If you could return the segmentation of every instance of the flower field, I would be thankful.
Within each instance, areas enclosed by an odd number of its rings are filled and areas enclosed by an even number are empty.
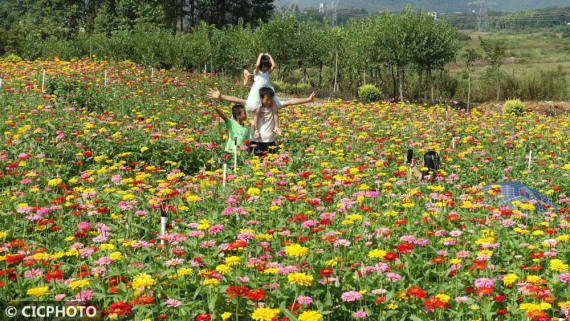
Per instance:
[[[226,138],[223,126],[206,99],[206,91],[215,86],[226,94],[245,97],[248,92],[237,83],[208,74],[153,70],[128,62],[114,63],[96,60],[9,62],[0,59],[0,97],[2,140],[0,156],[0,302],[85,300],[97,306],[105,319],[130,320],[415,320],[569,320],[570,298],[568,196],[570,192],[570,120],[566,116],[550,117],[527,112],[520,117],[477,108],[468,113],[443,107],[393,103],[364,104],[339,101],[290,107],[281,110],[283,133],[279,154],[261,159],[239,151],[237,171],[229,164],[226,184],[223,188],[222,151]],[[500,205],[496,187],[486,194],[481,187],[514,179],[545,194],[557,207],[550,208],[528,202],[517,202],[509,207]],[[434,182],[421,183],[406,180],[406,152],[411,147],[418,158],[431,148],[441,154],[441,168]],[[160,236],[160,206],[168,202],[167,235]]]

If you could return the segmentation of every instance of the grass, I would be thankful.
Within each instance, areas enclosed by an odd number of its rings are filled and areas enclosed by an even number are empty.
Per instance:
[[[463,48],[474,48],[483,52],[480,46],[479,37],[486,39],[500,39],[506,45],[506,53],[502,70],[511,77],[514,71],[515,78],[542,71],[552,71],[561,70],[565,75],[567,87],[567,93],[570,93],[570,37],[563,37],[562,33],[546,30],[538,32],[523,33],[503,32],[477,32],[470,30],[463,30],[462,33],[469,35],[471,39],[462,43]],[[475,82],[483,76],[488,65],[483,59],[474,64],[472,77]],[[458,57],[457,61],[448,65],[449,70],[455,74],[464,72],[465,68],[465,63],[464,58]]]

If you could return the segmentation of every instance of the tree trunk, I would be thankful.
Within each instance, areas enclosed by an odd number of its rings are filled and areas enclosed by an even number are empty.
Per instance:
[[[497,101],[499,101],[500,97],[500,68],[497,68]]]
[[[421,102],[421,97],[422,81],[422,70],[419,70],[419,74],[418,87],[418,94],[417,98],[418,102]]]
[[[364,68],[363,71],[363,85],[366,85],[366,68]]]
[[[183,33],[183,1],[185,0],[180,0],[180,32]]]
[[[469,67],[468,70],[468,88],[467,105],[467,110],[470,110],[470,100],[471,82],[471,73]]]
[[[399,66],[398,65],[399,90],[399,96],[400,102],[402,102],[404,101],[403,94],[403,79],[404,75],[403,68]]]
[[[338,86],[337,82],[338,72],[338,51],[336,51],[335,54],[335,68],[334,81],[333,92],[336,92],[337,90],[337,86]]]
[[[392,65],[391,71],[393,83],[393,99],[396,100],[397,98],[397,91],[396,78],[394,69],[394,65]]]
[[[195,22],[194,20],[195,12],[195,6],[194,1],[196,0],[190,0],[190,12],[189,23],[190,29],[194,26]]]
[[[323,64],[322,61],[319,65],[319,69],[318,82],[318,86],[320,89],[322,82],[322,76]]]

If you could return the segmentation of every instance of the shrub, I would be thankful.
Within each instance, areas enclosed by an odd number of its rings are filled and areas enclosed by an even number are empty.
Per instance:
[[[374,86],[369,84],[370,85],[365,85],[361,86],[358,90],[358,96],[361,101],[365,103],[376,102],[381,100],[382,96],[382,95],[379,89]]]
[[[3,58],[5,62],[12,63],[17,63],[22,61],[22,58],[14,54],[10,54]]]
[[[521,115],[523,111],[525,106],[524,105],[519,99],[516,99],[512,100],[507,100],[504,105],[503,108],[503,112],[506,113],[510,114]]]

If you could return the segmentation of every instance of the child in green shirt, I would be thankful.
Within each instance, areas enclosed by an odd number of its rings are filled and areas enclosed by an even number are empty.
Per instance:
[[[234,104],[232,107],[232,118],[229,118],[225,115],[222,112],[217,106],[213,106],[216,112],[225,122],[225,126],[228,130],[228,139],[225,148],[225,152],[230,153],[234,151],[234,146],[239,149],[239,146],[248,145],[250,137],[250,130],[249,126],[245,125],[247,119],[247,115],[244,106],[240,104]]]

